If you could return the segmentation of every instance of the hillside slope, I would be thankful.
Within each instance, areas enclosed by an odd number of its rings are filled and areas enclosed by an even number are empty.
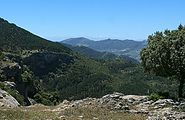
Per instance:
[[[9,51],[13,52],[23,50],[45,50],[49,51],[64,52],[70,52],[70,49],[69,49],[58,43],[52,42],[40,37],[33,34],[26,30],[19,27],[14,24],[12,24],[5,20],[1,18],[0,19],[0,49],[4,51]]]
[[[125,55],[117,55],[110,52],[103,52],[97,51],[93,49],[89,48],[85,46],[74,46],[67,44],[65,44],[63,45],[69,48],[75,52],[79,53],[80,54],[88,57],[93,59],[102,60],[110,60],[121,59],[127,61],[132,61],[137,63],[137,61],[133,58],[129,57]]]

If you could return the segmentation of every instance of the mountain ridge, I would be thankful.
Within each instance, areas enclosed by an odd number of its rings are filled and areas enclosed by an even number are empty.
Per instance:
[[[128,39],[123,40],[115,39],[108,39],[96,41],[88,39],[89,38],[80,37],[78,38],[72,38],[61,41],[61,43],[69,44],[73,46],[83,46],[88,47],[95,50],[103,52],[110,52],[119,55],[126,55],[128,56],[136,59],[139,60],[139,53],[142,48],[146,45],[146,41],[145,40],[141,41],[130,40]]]
[[[90,48],[85,46],[74,46],[67,44],[62,44],[65,46],[69,48],[75,52],[76,52],[82,55],[89,57],[93,59],[102,60],[113,60],[120,59],[128,61],[132,61],[136,63],[139,62],[133,58],[129,57],[125,55],[117,55],[113,53],[109,52],[101,52]]]
[[[27,50],[43,50],[59,52],[64,52],[69,53],[71,50],[61,44],[57,43],[58,42],[53,42],[38,36],[12,23],[10,23],[2,18],[0,18],[0,49],[3,50],[8,51],[6,50],[13,52],[18,51],[22,49]],[[21,41],[21,45],[20,43]]]

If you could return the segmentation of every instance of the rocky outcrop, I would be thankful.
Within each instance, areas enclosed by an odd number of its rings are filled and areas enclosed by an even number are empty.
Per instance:
[[[185,101],[178,101],[178,102],[171,99],[159,99],[158,101],[148,100],[150,99],[146,96],[130,95],[125,95],[121,93],[112,93],[114,94],[109,94],[97,99],[95,98],[87,98],[82,100],[72,101],[71,102],[66,100],[64,100],[61,104],[57,106],[58,107],[52,111],[59,111],[67,109],[71,107],[75,107],[88,106],[92,105],[95,106],[104,107],[114,111],[117,111],[126,112],[138,114],[139,113],[144,114],[149,117],[146,119],[149,120],[185,120]]]
[[[59,113],[68,109],[72,108],[91,107],[89,106],[95,107],[99,107],[109,109],[110,111],[114,111],[125,112],[135,114],[143,114],[147,116],[147,120],[185,120],[185,100],[177,101],[175,101],[171,99],[160,99],[156,101],[150,100],[147,96],[129,95],[125,95],[121,93],[112,93],[114,94],[109,94],[104,96],[101,98],[88,98],[81,100],[71,101],[65,100],[60,104],[52,109],[46,109],[46,110]],[[12,97],[6,92],[2,90],[0,90],[0,105],[2,106],[15,107],[19,106],[19,103]],[[36,106],[38,105],[32,105],[32,107]]]
[[[98,104],[109,107],[110,108],[114,110],[122,110],[127,111],[132,110],[131,108],[132,106],[136,106],[141,103],[146,102],[148,101],[148,97],[146,96],[129,95],[125,95],[121,93],[113,93],[115,94],[110,94],[106,95],[96,101],[98,101]],[[139,112],[141,112],[140,110]]]
[[[0,90],[0,107],[8,107],[12,108],[20,106],[20,105],[17,100],[8,93],[5,91],[1,89]]]

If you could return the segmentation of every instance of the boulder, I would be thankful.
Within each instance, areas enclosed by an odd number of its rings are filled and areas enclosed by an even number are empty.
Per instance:
[[[16,87],[16,83],[15,82],[5,81],[4,80],[4,85],[8,86],[12,88],[15,88]]]
[[[0,90],[0,107],[8,107],[12,108],[20,106],[20,105],[17,100],[8,93],[5,91],[1,89]]]

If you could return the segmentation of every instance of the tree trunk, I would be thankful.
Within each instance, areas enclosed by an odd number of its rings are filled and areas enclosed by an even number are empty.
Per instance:
[[[180,80],[179,89],[178,93],[178,97],[181,98],[183,97],[183,90],[184,82],[184,78],[183,76]]]

